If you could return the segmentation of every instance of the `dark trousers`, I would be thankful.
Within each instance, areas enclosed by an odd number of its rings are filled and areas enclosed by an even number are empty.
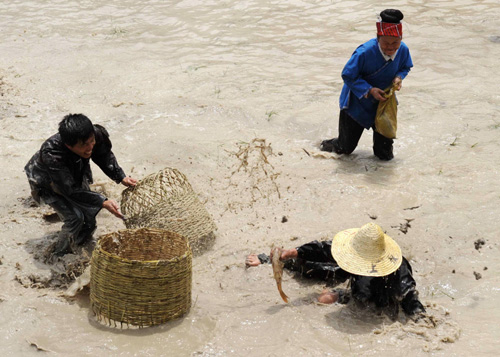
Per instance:
[[[339,154],[351,154],[357,146],[360,138],[365,128],[356,122],[345,110],[341,110],[339,117],[339,134],[338,138],[333,145],[333,151]],[[387,138],[375,131],[373,126],[373,154],[382,160],[391,160],[393,157],[393,139]]]
[[[87,213],[85,209],[80,208],[62,196],[57,195],[57,198],[51,197],[50,202],[47,202],[56,212],[62,221],[63,225],[59,234],[59,238],[54,251],[55,254],[64,254],[70,251],[72,245],[80,245],[86,242],[92,235],[96,228],[96,219],[94,215]]]

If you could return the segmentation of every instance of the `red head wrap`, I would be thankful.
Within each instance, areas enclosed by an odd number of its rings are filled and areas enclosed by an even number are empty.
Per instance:
[[[397,24],[393,23],[382,22],[378,22],[376,23],[377,27],[377,35],[380,36],[387,36],[402,37],[403,33],[402,28],[402,24],[400,23]]]

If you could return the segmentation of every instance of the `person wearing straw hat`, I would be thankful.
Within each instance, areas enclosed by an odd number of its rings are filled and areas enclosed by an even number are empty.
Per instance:
[[[92,124],[89,118],[82,114],[70,114],[65,116],[59,124],[58,133],[47,139],[29,161],[24,169],[27,175],[32,195],[36,202],[48,204],[53,208],[64,223],[57,240],[50,248],[47,254],[61,256],[72,251],[74,245],[82,245],[90,239],[96,228],[96,215],[103,207],[118,218],[124,218],[120,211],[117,202],[99,193],[91,191],[89,185],[93,182],[90,164],[90,159],[99,166],[108,177],[117,183],[121,183],[126,186],[136,186],[137,180],[127,176],[119,165],[111,149],[112,145],[108,133],[104,127]]]
[[[393,152],[393,139],[385,137],[376,131],[374,126],[378,103],[386,100],[383,90],[393,83],[396,90],[401,90],[402,80],[406,77],[413,65],[409,50],[402,40],[403,33],[401,20],[404,16],[401,11],[394,9],[386,9],[380,13],[380,20],[376,23],[377,37],[359,46],[354,52],[342,71],[342,76],[344,83],[339,100],[340,108],[338,137],[322,141],[320,147],[322,151],[333,152],[340,154],[351,154],[355,149],[364,130],[373,128],[373,149],[375,156],[382,160],[390,160],[394,157]]]
[[[332,303],[336,302],[345,303],[352,297],[356,304],[362,307],[373,305],[377,308],[382,309],[392,317],[396,316],[400,306],[407,315],[414,315],[425,311],[424,307],[418,298],[418,293],[410,264],[403,256],[400,248],[394,240],[382,231],[381,227],[373,223],[368,223],[360,228],[346,229],[336,234],[332,241],[314,241],[295,248],[283,250],[280,259],[285,262],[285,268],[299,272],[303,277],[320,279],[334,285],[350,280],[350,291],[325,291],[317,298],[320,303]],[[256,266],[267,262],[273,258],[263,254],[258,255],[249,255],[246,260],[246,266]]]

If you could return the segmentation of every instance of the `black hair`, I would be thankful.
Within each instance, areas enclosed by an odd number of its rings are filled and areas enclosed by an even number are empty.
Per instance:
[[[63,142],[64,143],[70,146],[74,146],[76,144],[80,141],[84,142],[88,140],[91,136],[95,135],[95,130],[93,125],[89,118],[82,114],[67,114],[59,124],[59,133]]]
[[[403,13],[399,10],[395,9],[386,9],[380,13],[380,15],[382,22],[390,23],[399,24],[400,22],[404,17]]]

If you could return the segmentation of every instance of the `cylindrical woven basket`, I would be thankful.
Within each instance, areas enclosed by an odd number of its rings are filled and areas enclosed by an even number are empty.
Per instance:
[[[128,217],[125,223],[128,228],[153,227],[163,229],[181,234],[187,238],[194,253],[201,253],[214,243],[216,226],[212,218],[192,188],[185,175],[175,169],[167,168],[143,178],[135,187],[128,188],[122,192],[121,211]]]
[[[101,236],[93,252],[91,262],[90,301],[92,310],[99,321],[116,326],[123,323],[141,327],[157,325],[181,316],[190,310],[191,302],[192,266],[192,255],[187,238],[175,233],[159,229],[147,228],[122,230]]]

